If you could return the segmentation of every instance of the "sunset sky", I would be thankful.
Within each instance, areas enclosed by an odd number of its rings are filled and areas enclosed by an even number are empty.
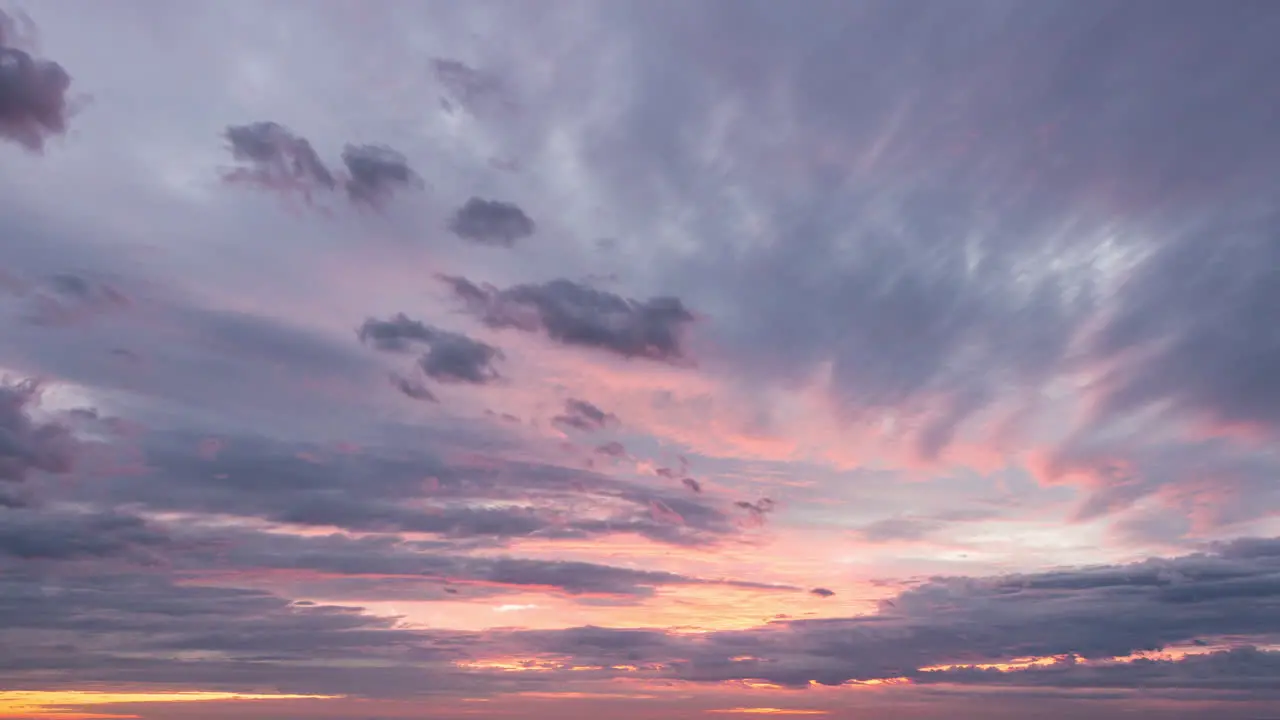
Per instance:
[[[466,0],[0,0],[0,718],[195,720],[514,720],[816,717],[840,720],[1268,719],[1280,704],[1280,2],[1235,0]]]

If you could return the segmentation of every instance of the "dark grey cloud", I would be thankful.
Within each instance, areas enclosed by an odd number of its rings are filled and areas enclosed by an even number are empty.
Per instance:
[[[224,179],[231,182],[250,182],[275,190],[288,193],[298,193],[310,201],[313,190],[333,190],[336,186],[335,177],[306,138],[297,135],[287,128],[275,122],[262,121],[243,125],[229,126],[224,133],[233,157],[245,164],[224,174]]]
[[[540,284],[523,284],[504,289],[474,283],[464,277],[441,276],[466,309],[488,326],[541,333],[561,344],[595,348],[629,358],[641,358],[672,363],[684,360],[683,331],[695,318],[677,297],[658,297],[641,302],[568,280],[555,280]]]
[[[75,457],[76,441],[68,426],[55,421],[37,419],[32,415],[40,399],[41,385],[34,380],[10,381],[6,379],[0,382],[0,482],[23,482],[34,472],[64,474],[71,471]]]
[[[1207,553],[1138,563],[986,578],[936,578],[905,591],[891,601],[884,601],[876,615],[848,619],[792,620],[750,630],[718,632],[692,640],[655,631],[590,629],[582,634],[532,635],[533,642],[585,662],[642,662],[662,664],[667,674],[681,679],[712,682],[735,679],[760,679],[793,686],[899,677],[922,678],[919,669],[938,665],[995,663],[1021,657],[1070,656],[1096,661],[1201,641],[1228,639],[1236,644],[1259,643],[1280,635],[1280,539],[1256,539],[1224,544]],[[1088,671],[1063,675],[1063,686],[1087,685]],[[972,672],[928,677],[936,681],[964,683]],[[1053,684],[1054,672],[1029,678],[1028,683]],[[1276,667],[1268,655],[1259,667],[1272,676]],[[979,672],[975,682],[1001,682]],[[1230,662],[1229,655],[1201,662]],[[1140,671],[1129,677],[1141,687]],[[1173,670],[1195,672],[1196,664]],[[1230,688],[1229,678],[1219,677],[1223,688]]]
[[[59,500],[111,507],[122,503],[150,512],[209,513],[362,532],[421,532],[452,539],[498,544],[533,534],[546,538],[581,539],[633,532],[663,543],[707,547],[730,537],[736,530],[723,512],[686,494],[613,479],[595,473],[556,466],[504,461],[495,446],[482,465],[445,463],[420,449],[369,446],[350,453],[311,443],[290,443],[251,437],[223,437],[217,454],[197,454],[205,436],[154,430],[132,442],[140,443],[144,461],[141,471],[114,475],[59,490]],[[651,518],[652,503],[662,502],[684,517],[683,525],[675,526]]]
[[[406,351],[413,342],[429,347],[417,363],[425,375],[439,382],[458,382],[476,384],[489,384],[501,379],[494,363],[504,357],[500,349],[462,334],[439,329],[411,319],[401,313],[388,320],[367,319],[356,332],[361,340],[383,351]]]
[[[612,413],[606,412],[590,402],[574,398],[565,400],[564,411],[553,418],[553,422],[561,426],[571,428],[585,432],[597,431],[616,426],[619,422],[617,416]]]
[[[819,587],[809,590],[810,594],[825,598],[834,596],[835,592],[831,590],[826,588]]]
[[[95,512],[27,508],[13,509],[0,509],[0,558],[15,558],[19,560],[64,560],[104,558],[124,558],[153,561],[153,552],[170,543],[165,533],[134,516],[109,511]]]
[[[511,247],[519,240],[533,235],[536,230],[536,224],[520,207],[512,203],[473,197],[457,209],[447,225],[455,235],[475,243]]]
[[[677,585],[712,585],[791,592],[799,590],[791,586],[731,580],[709,580],[667,572],[649,571],[582,562],[468,556],[458,552],[467,549],[465,543],[408,541],[388,535],[353,538],[339,533],[323,537],[215,529],[186,531],[176,527],[169,530],[183,549],[167,553],[167,559],[173,572],[199,578],[204,571],[222,569],[233,575],[261,570],[281,571],[279,580],[266,575],[265,582],[276,585],[308,571],[316,576],[292,584],[305,586],[309,595],[340,599],[347,595],[356,600],[386,599],[387,580],[399,585],[399,596],[442,597],[445,584],[470,596],[491,596],[534,588],[555,590],[573,595],[651,596],[657,587]]]
[[[762,498],[754,502],[741,500],[734,502],[734,506],[748,512],[751,518],[756,521],[762,521],[764,516],[772,512],[775,508],[775,502],[769,498]]]
[[[18,565],[0,577],[0,635],[7,647],[24,648],[0,660],[7,677],[20,678],[43,671],[80,669],[119,680],[153,670],[152,683],[173,677],[158,665],[173,662],[173,652],[191,654],[181,665],[191,678],[230,684],[245,683],[245,673],[222,675],[233,664],[251,664],[257,682],[312,688],[331,677],[296,672],[298,663],[375,664],[399,678],[414,671],[433,677],[451,660],[532,652],[560,655],[577,665],[638,665],[645,676],[701,682],[756,678],[793,686],[898,677],[924,684],[1027,686],[1061,690],[1088,688],[1180,688],[1191,694],[1229,692],[1238,700],[1275,693],[1276,654],[1248,647],[1248,639],[1276,636],[1280,594],[1280,539],[1254,539],[1218,546],[1212,553],[1132,564],[990,578],[938,578],[904,592],[874,615],[848,619],[779,621],[753,629],[677,636],[659,630],[584,628],[478,634],[409,629],[349,607],[290,602],[266,591],[199,584],[190,573],[217,560],[241,568],[300,568],[355,575],[437,572],[440,564],[467,579],[522,585],[545,584],[588,593],[683,580],[675,576],[567,563],[440,557],[401,540],[249,534],[216,557],[211,543],[188,543],[200,555],[174,564],[182,584],[157,575],[133,572],[49,574]],[[1110,657],[1197,641],[1233,641],[1238,648],[1172,661],[1107,662]],[[976,664],[1047,654],[1079,658],[1025,671],[1002,673],[967,668],[922,672],[922,666]],[[370,694],[391,691],[352,671],[342,686]],[[54,641],[69,632],[78,638],[74,646]]]
[[[330,192],[337,189],[340,180],[350,201],[363,205],[381,206],[399,189],[423,187],[423,181],[411,168],[403,154],[383,144],[346,145],[340,155],[347,176],[342,180],[327,166],[308,140],[276,122],[263,121],[242,125],[229,126],[224,133],[232,154],[242,165],[222,174],[227,182],[247,182],[288,194],[298,194],[309,203],[313,202],[316,191]]]
[[[0,10],[0,138],[17,144],[32,152],[41,152],[50,137],[64,134],[68,126],[69,111],[67,93],[71,85],[71,77],[61,65],[53,61],[35,57],[21,47],[23,30],[29,35],[34,29],[26,16],[13,17]]]
[[[377,206],[387,201],[397,190],[423,187],[423,181],[411,167],[403,154],[386,145],[361,145],[347,145],[342,152],[341,159],[347,169],[348,177],[345,184],[348,195],[353,201]]]
[[[501,377],[493,363],[504,357],[501,349],[458,333],[438,332],[429,349],[419,360],[419,366],[427,376],[441,382],[458,382],[476,384],[487,384],[497,381]]]
[[[1280,698],[1280,652],[1261,650],[1250,645],[1233,649],[1189,656],[1178,659],[1139,659],[1127,662],[1085,664],[1070,658],[1048,665],[1015,672],[1003,672],[993,669],[962,668],[922,673],[914,678],[917,683],[952,683],[977,686],[1045,687],[1069,691],[1081,688],[1106,689],[1178,690],[1191,695],[1224,692],[1246,693],[1251,698]]]
[[[60,683],[50,672],[79,683],[97,682],[239,689],[267,684],[286,692],[321,694],[336,692],[388,696],[404,694],[394,684],[409,682],[421,692],[439,692],[458,681],[449,661],[468,657],[464,646],[483,640],[474,634],[416,631],[399,627],[396,618],[375,617],[354,607],[295,603],[266,591],[192,584],[178,585],[159,575],[127,572],[81,572],[56,575],[19,571],[0,576],[0,640],[6,648],[23,648],[0,659],[0,672],[9,688]],[[354,669],[362,665],[375,665],[376,673]]]
[[[392,351],[404,351],[409,349],[412,343],[429,344],[436,335],[437,331],[421,322],[412,319],[402,313],[398,313],[389,320],[366,319],[357,330],[357,336],[361,341],[372,345],[379,350]]]

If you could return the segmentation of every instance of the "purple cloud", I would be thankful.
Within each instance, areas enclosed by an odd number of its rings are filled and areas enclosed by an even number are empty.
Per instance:
[[[518,205],[500,201],[472,197],[454,213],[448,224],[449,229],[459,237],[478,244],[511,247],[519,240],[533,235],[536,230],[536,224]]]
[[[574,398],[565,400],[564,411],[552,419],[555,424],[585,432],[594,432],[619,425],[619,420],[615,414],[604,411],[590,402]]]
[[[684,329],[695,318],[677,297],[660,297],[639,301],[568,280],[556,280],[541,284],[527,284],[501,289],[486,285],[478,285],[462,277],[440,276],[467,310],[489,327],[518,329],[527,332],[539,332],[560,344],[595,348],[629,358],[643,358],[662,362],[675,363],[686,359],[682,342]]]
[[[64,474],[72,469],[76,442],[69,428],[57,422],[35,420],[30,413],[40,401],[41,386],[36,380],[6,381],[0,384],[0,481],[23,482],[33,472]]]
[[[32,152],[42,152],[48,138],[66,133],[69,114],[67,94],[71,84],[71,77],[63,67],[55,62],[36,57],[20,47],[18,20],[0,10],[0,138],[13,142]]]
[[[342,152],[342,162],[346,167],[348,175],[345,185],[349,197],[354,202],[377,206],[386,202],[397,190],[407,188],[421,188],[423,183],[420,177],[412,170],[403,154],[385,145],[347,145]]]
[[[367,319],[357,330],[358,338],[383,351],[405,351],[412,342],[427,346],[429,350],[420,357],[418,365],[425,375],[439,382],[450,383],[490,384],[502,378],[493,364],[504,357],[500,349],[462,334],[441,330],[411,319],[401,313],[386,321]]]
[[[284,193],[297,193],[311,203],[314,190],[332,191],[336,186],[335,177],[318,155],[309,141],[275,122],[265,121],[241,125],[229,126],[224,133],[233,157],[245,165],[223,174],[226,181],[236,183],[247,182]]]

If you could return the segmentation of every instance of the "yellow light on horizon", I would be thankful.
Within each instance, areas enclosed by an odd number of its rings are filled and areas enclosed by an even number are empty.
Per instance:
[[[88,706],[121,704],[269,700],[313,699],[336,699],[344,696],[332,695],[264,694],[221,692],[113,692],[78,691],[0,691],[0,718],[56,718],[60,720],[85,720],[137,718],[139,716],[123,714],[86,713],[68,709]]]

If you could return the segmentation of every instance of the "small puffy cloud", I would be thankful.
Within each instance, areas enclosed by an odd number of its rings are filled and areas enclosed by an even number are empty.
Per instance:
[[[453,382],[483,385],[497,381],[501,377],[494,366],[494,362],[503,357],[502,350],[459,333],[439,332],[430,345],[430,350],[419,359],[419,366],[426,375],[440,382]]]
[[[413,344],[425,345],[428,349],[419,359],[418,365],[425,375],[439,382],[452,383],[488,384],[501,379],[494,363],[503,357],[502,351],[498,348],[460,333],[442,330],[411,319],[401,312],[388,320],[367,319],[357,330],[357,336],[364,342],[384,351],[406,351]]]
[[[67,94],[71,84],[71,77],[63,67],[56,62],[36,57],[18,46],[22,44],[19,20],[0,10],[0,138],[15,143],[32,152],[42,151],[48,138],[66,133],[69,113]]]
[[[297,135],[287,128],[275,122],[264,121],[241,125],[229,126],[224,133],[233,157],[243,165],[224,174],[224,179],[229,182],[247,182],[285,193],[297,193],[310,201],[313,190],[333,190],[336,186],[336,179],[307,139]]]
[[[524,284],[502,289],[477,284],[463,277],[441,276],[467,311],[490,327],[516,329],[528,332],[539,332],[561,344],[594,348],[629,358],[641,358],[671,363],[684,360],[683,330],[695,318],[677,297],[659,297],[639,301],[564,279],[538,284]]]
[[[349,174],[345,184],[348,195],[352,201],[373,205],[379,205],[387,200],[397,189],[422,187],[423,181],[411,167],[403,154],[386,145],[347,145],[340,156]]]
[[[224,180],[233,183],[249,183],[289,195],[295,193],[311,204],[317,191],[332,192],[341,184],[349,200],[361,205],[380,206],[400,188],[420,188],[425,183],[410,167],[403,154],[385,145],[346,145],[340,156],[346,175],[341,178],[329,168],[308,140],[277,122],[262,121],[241,125],[229,126],[224,133],[232,155],[242,165],[223,173]]]
[[[617,425],[619,421],[616,415],[605,411],[585,400],[571,398],[566,400],[563,412],[553,418],[553,422],[563,427],[571,428],[585,432],[597,431]]]
[[[412,343],[429,344],[436,335],[437,331],[421,322],[410,318],[403,313],[398,313],[388,320],[368,319],[357,329],[357,337],[363,342],[370,344],[379,350],[390,351],[403,351],[409,349]]]
[[[419,380],[396,373],[390,373],[388,377],[392,386],[405,396],[415,400],[427,402],[438,402],[438,397],[423,383]]]
[[[511,247],[519,240],[533,235],[536,230],[536,224],[517,204],[472,197],[454,213],[448,224],[449,229],[460,238],[479,244]]]

